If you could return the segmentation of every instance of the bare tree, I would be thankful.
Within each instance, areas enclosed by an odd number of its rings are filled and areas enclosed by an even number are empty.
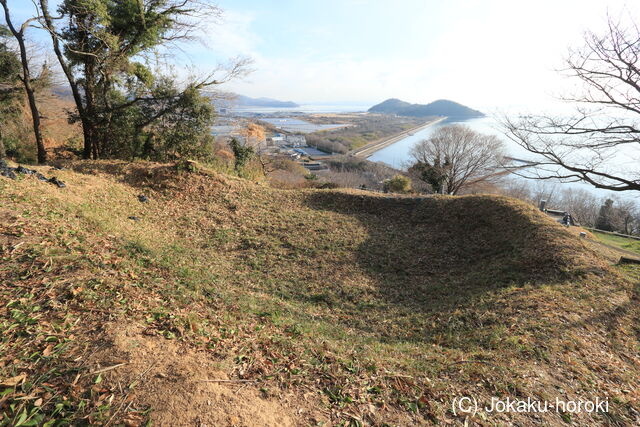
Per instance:
[[[470,185],[493,180],[502,174],[500,167],[504,158],[502,142],[496,136],[480,134],[465,126],[459,125],[453,125],[440,128],[429,139],[418,142],[412,149],[410,153],[415,162],[410,168],[410,172],[413,176],[417,176],[434,187],[434,191],[449,194],[456,194],[462,189]]]
[[[640,175],[637,167],[619,167],[615,164],[622,158],[621,152],[632,155],[631,151],[640,149],[640,127],[637,122],[640,117],[640,29],[634,23],[626,25],[609,18],[606,32],[602,36],[589,31],[585,36],[584,48],[571,51],[567,61],[566,73],[582,83],[583,90],[576,95],[562,98],[575,106],[575,113],[570,117],[544,116],[530,116],[517,119],[505,119],[503,123],[510,138],[536,156],[535,167],[517,171],[520,175],[535,179],[555,179],[565,182],[586,182],[598,188],[616,191],[640,190]]]
[[[636,209],[635,212],[635,217],[633,222],[633,226],[631,234],[636,235],[640,235],[640,209]]]
[[[537,206],[539,205],[540,201],[545,200],[547,203],[547,207],[550,207],[559,202],[559,197],[560,193],[558,190],[558,186],[556,183],[542,182],[536,182],[535,185],[531,185],[531,199],[533,204]]]
[[[32,18],[24,22],[19,29],[15,27],[12,21],[7,3],[7,0],[0,0],[0,4],[2,5],[7,26],[15,38],[18,44],[22,66],[22,74],[18,76],[22,83],[26,92],[32,118],[33,128],[37,149],[37,159],[40,164],[46,163],[47,156],[41,131],[40,117],[35,96],[35,91],[32,84],[32,79],[29,64],[26,44],[25,39],[25,32],[32,22],[38,18]]]
[[[512,179],[508,179],[500,183],[499,189],[499,193],[503,195],[511,197],[528,202],[533,204],[537,204],[532,194],[532,190],[529,181],[523,180]]]
[[[632,200],[614,199],[614,206],[612,222],[616,230],[624,234],[634,234],[638,213],[638,208],[636,203]]]
[[[593,227],[596,222],[601,202],[598,198],[588,191],[583,189],[563,189],[557,202],[557,208],[561,209],[570,213],[574,219],[578,223],[583,226]]]
[[[330,170],[321,176],[328,182],[336,184],[338,187],[349,188],[362,188],[362,186],[371,189],[376,189],[381,186],[365,174],[352,171],[336,171]]]

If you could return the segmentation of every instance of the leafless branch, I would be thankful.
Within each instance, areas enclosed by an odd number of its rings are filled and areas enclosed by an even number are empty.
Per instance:
[[[584,90],[580,93],[561,98],[576,105],[575,113],[570,117],[546,116],[528,116],[517,118],[503,118],[502,125],[508,137],[534,155],[535,167],[519,170],[517,174],[532,179],[587,182],[597,188],[615,191],[640,190],[640,181],[637,169],[633,170],[617,168],[622,148],[628,156],[640,148],[640,30],[634,23],[624,25],[620,22],[609,18],[606,31],[602,36],[589,31],[585,36],[584,48],[572,50],[566,62],[565,73],[582,82]]]

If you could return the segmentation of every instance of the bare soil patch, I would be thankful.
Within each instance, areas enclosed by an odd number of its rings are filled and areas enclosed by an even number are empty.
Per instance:
[[[102,371],[106,383],[130,390],[127,401],[133,405],[146,405],[151,411],[150,418],[154,425],[163,426],[294,426],[296,418],[292,413],[292,409],[272,400],[262,398],[253,384],[231,379],[203,352],[199,352],[177,342],[145,332],[144,328],[133,324],[125,325],[111,324],[106,326],[102,349],[91,358],[97,375]],[[130,424],[135,424],[135,417],[127,419]]]

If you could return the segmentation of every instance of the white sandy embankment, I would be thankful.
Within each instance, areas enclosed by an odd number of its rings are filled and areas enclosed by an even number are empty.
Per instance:
[[[349,154],[356,156],[365,158],[371,155],[375,152],[391,145],[423,129],[441,122],[447,119],[447,117],[441,117],[408,130],[407,130],[388,138],[370,143],[351,152]]]

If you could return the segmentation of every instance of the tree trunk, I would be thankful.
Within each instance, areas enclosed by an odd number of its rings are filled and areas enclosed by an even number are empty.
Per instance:
[[[27,77],[23,81],[28,98],[32,119],[33,126],[37,149],[37,159],[39,164],[45,164],[47,160],[47,155],[42,136],[40,127],[41,127],[39,111],[38,112],[34,91]],[[24,73],[28,74],[26,70]],[[25,71],[26,67],[24,67]]]
[[[6,152],[5,147],[3,141],[3,136],[1,128],[0,131],[0,160],[5,159],[6,157]]]
[[[40,0],[41,11],[48,31],[52,39],[54,51],[64,73],[69,83],[83,129],[83,156],[86,160],[91,157],[92,126],[89,118],[88,118],[78,84],[74,77],[72,72],[60,48],[60,43],[48,7],[48,0]]]
[[[18,32],[12,23],[6,0],[0,0],[4,10],[6,22],[10,30],[18,42],[23,71],[23,75],[19,77],[24,86],[27,95],[32,118],[34,134],[36,140],[38,163],[42,164],[46,163],[47,155],[45,148],[41,131],[40,115],[38,110],[33,87],[31,85],[31,79],[24,37],[24,32],[29,22],[30,21],[26,21]]]
[[[99,136],[96,127],[95,121],[97,117],[96,104],[95,106],[96,78],[96,70],[94,60],[92,57],[84,59],[84,86],[83,84],[85,103],[85,111],[90,130],[89,141],[85,140],[84,151],[84,157],[88,158],[99,159],[99,154],[98,148],[99,140]]]

